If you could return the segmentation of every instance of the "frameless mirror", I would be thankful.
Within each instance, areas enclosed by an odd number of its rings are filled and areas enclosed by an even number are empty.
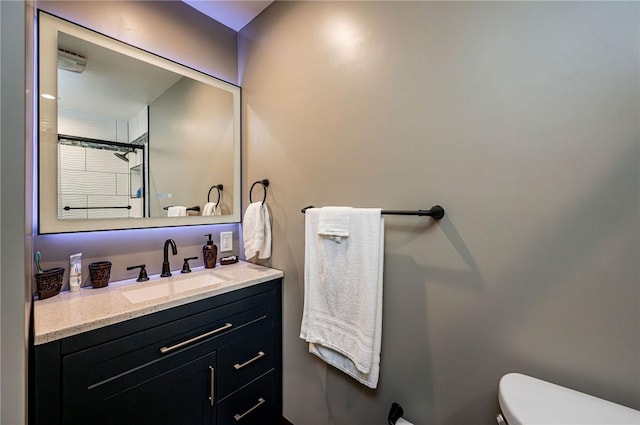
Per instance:
[[[38,190],[39,233],[54,233],[240,222],[240,87],[215,78],[40,11],[39,16],[39,100]]]

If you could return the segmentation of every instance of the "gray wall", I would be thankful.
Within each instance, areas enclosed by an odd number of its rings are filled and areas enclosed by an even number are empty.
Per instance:
[[[25,261],[26,250],[30,248],[30,231],[25,220],[30,201],[25,195],[25,167],[27,127],[25,117],[27,88],[25,63],[28,52],[29,40],[26,29],[31,29],[25,13],[25,4],[21,2],[0,2],[0,96],[2,100],[0,106],[0,263],[0,375],[2,379],[0,387],[0,424],[19,425],[25,423],[26,416],[27,360],[27,319],[29,308],[29,299],[25,284],[27,273]]]
[[[179,1],[140,1],[136,2],[106,1],[38,1],[36,6],[50,13],[183,64],[232,83],[237,84],[237,51],[236,32],[212,20],[194,9]],[[34,249],[43,252],[43,267],[63,266],[68,270],[69,255],[78,252],[83,252],[83,275],[88,277],[88,264],[93,261],[108,259],[113,263],[111,278],[115,280],[136,276],[137,271],[126,272],[127,266],[145,263],[150,274],[160,273],[162,262],[162,247],[165,239],[174,238],[178,246],[178,256],[171,256],[171,269],[178,269],[182,264],[182,258],[198,255],[202,260],[202,246],[206,240],[202,235],[212,232],[217,245],[220,231],[234,231],[234,252],[238,252],[238,225],[216,225],[174,228],[58,235],[36,235]]]
[[[276,2],[240,32],[240,80],[244,97],[246,182],[266,177],[271,180],[269,199],[274,221],[272,266],[285,271],[284,330],[284,360],[285,414],[295,425],[384,423],[391,401],[403,403],[407,417],[417,424],[492,424],[497,410],[497,382],[503,374],[516,370],[640,409],[640,226],[639,40],[639,4],[635,2]],[[438,224],[418,217],[386,217],[382,367],[379,389],[370,391],[310,355],[299,335],[303,296],[304,217],[299,209],[307,205],[345,205],[399,209],[427,208],[436,203],[443,205],[448,213]]]

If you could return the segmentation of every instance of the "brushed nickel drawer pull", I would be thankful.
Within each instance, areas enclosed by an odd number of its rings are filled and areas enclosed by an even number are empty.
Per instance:
[[[225,325],[221,327],[195,337],[179,343],[169,347],[164,347],[160,348],[161,354],[165,354],[178,349],[199,341],[213,335],[223,331],[232,327],[233,325],[230,323],[225,323]]]
[[[241,364],[237,364],[237,362],[234,366],[235,369],[238,370],[256,361],[265,356],[265,353],[261,351],[259,351],[257,355],[251,359]]]
[[[210,376],[211,380],[210,387],[210,397],[209,395],[210,405],[213,406],[214,405],[215,397],[214,399],[215,379],[215,371],[214,367],[210,366],[209,365],[210,371]]]
[[[242,414],[238,414],[234,415],[234,420],[239,421],[245,417],[247,415],[265,403],[265,401],[263,398],[259,398],[257,404]]]

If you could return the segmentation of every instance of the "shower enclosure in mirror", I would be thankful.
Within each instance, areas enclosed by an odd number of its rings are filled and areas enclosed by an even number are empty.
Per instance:
[[[40,11],[39,15],[39,98],[38,191],[39,233],[53,233],[240,222],[240,87],[215,78]],[[203,217],[210,190],[215,184],[223,187],[216,215]],[[185,206],[187,216],[168,216],[175,206]]]
[[[145,136],[140,144],[130,143],[116,143],[104,140],[73,136],[58,135],[58,153],[57,216],[59,220],[120,218],[140,218],[149,216],[147,182],[145,170],[147,145]]]

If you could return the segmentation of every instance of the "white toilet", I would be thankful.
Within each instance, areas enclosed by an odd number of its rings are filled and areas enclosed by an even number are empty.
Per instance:
[[[538,379],[518,373],[509,373],[501,378],[499,385],[499,402],[502,413],[497,416],[498,425],[540,425],[544,424],[583,425],[589,424],[598,425],[610,425],[619,424],[640,425],[640,411],[636,410],[592,396]]]

